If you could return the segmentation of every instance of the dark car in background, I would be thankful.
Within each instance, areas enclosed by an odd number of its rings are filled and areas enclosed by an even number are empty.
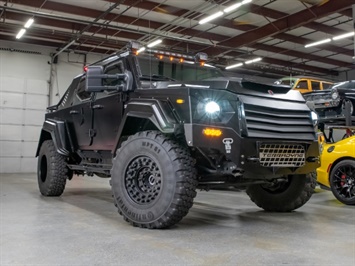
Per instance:
[[[340,82],[333,85],[330,89],[319,91],[315,91],[308,93],[304,93],[303,95],[308,104],[310,108],[317,112],[321,120],[328,121],[340,120],[344,120],[347,112],[348,112],[350,117],[355,115],[354,109],[355,103],[355,80],[351,80],[349,81]]]

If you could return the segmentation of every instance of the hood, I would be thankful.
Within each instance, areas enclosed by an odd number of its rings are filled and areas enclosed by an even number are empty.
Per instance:
[[[178,87],[193,88],[221,90],[225,90],[236,93],[240,95],[247,95],[261,97],[265,98],[280,99],[286,100],[292,98],[293,101],[305,102],[300,92],[291,89],[291,87],[285,85],[267,84],[259,83],[237,78],[220,78],[216,79],[210,79],[201,81],[183,82],[158,82],[156,88],[176,88]]]

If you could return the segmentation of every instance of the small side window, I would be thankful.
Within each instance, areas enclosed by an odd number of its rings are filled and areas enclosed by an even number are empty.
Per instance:
[[[329,89],[331,88],[332,84],[330,83],[322,83],[323,87],[324,90]]]
[[[314,91],[322,89],[320,87],[320,82],[316,81],[311,81],[312,90]]]
[[[296,87],[298,89],[307,89],[308,91],[308,85],[306,80],[303,80],[299,81]]]
[[[84,78],[82,78],[79,83],[78,88],[77,88],[75,93],[76,95],[74,102],[74,104],[78,104],[79,103],[87,100],[90,99],[92,93],[85,91],[85,83],[86,79]]]

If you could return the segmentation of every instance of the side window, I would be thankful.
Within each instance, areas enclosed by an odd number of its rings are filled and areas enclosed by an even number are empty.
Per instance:
[[[323,87],[324,90],[329,89],[331,88],[332,84],[330,83],[326,83],[324,82],[322,83]]]
[[[119,62],[112,66],[109,66],[109,67],[105,69],[105,74],[119,74],[124,72],[124,69],[122,61],[119,61]],[[119,85],[121,81],[114,78],[112,79],[104,79],[103,85],[110,86],[114,86]]]
[[[320,82],[316,81],[311,81],[312,90],[314,91],[322,89],[320,87]]]
[[[117,62],[113,65],[106,68],[104,73],[107,74],[117,74],[124,73],[124,68],[123,63],[124,62],[120,61],[118,62]],[[111,78],[109,79],[104,79],[103,81],[103,85],[106,86],[115,86],[120,85],[122,81],[115,78]],[[96,93],[96,99],[99,99],[107,96],[111,94],[116,93],[116,91],[106,91],[102,92]]]
[[[300,80],[297,85],[296,88],[299,89],[308,89],[308,87],[307,80]]]
[[[86,80],[84,76],[80,81],[80,82],[75,93],[76,95],[76,97],[74,99],[74,104],[78,104],[79,103],[87,100],[90,99],[91,93],[86,91],[85,90],[85,82]]]

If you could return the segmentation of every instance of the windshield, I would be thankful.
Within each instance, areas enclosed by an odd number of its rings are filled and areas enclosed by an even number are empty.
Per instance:
[[[339,88],[353,88],[355,87],[354,84],[350,83],[352,82],[346,81],[344,82],[336,83],[332,88],[332,89]]]
[[[294,78],[285,78],[278,80],[273,83],[277,85],[282,85],[293,86],[295,82],[298,79]]]
[[[182,63],[175,61],[170,61],[169,58],[164,59],[160,59],[153,57],[141,57],[139,56],[137,57],[141,71],[141,80],[168,81],[170,80],[175,81],[198,81],[207,79],[220,77],[224,77],[220,70],[214,67],[210,66],[201,66],[197,63],[190,61],[186,61]]]

